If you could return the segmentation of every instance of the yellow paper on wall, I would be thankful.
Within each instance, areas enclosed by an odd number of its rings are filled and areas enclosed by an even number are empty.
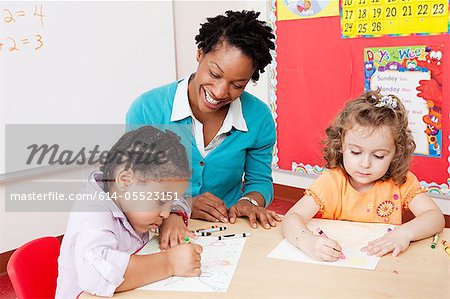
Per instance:
[[[449,0],[341,0],[340,5],[341,27],[342,37],[373,37],[387,35],[433,34],[447,33],[449,26]],[[353,27],[353,31],[348,29]]]
[[[310,18],[316,18],[330,16],[335,16],[339,15],[339,0],[277,0],[277,21],[288,20],[292,20]]]

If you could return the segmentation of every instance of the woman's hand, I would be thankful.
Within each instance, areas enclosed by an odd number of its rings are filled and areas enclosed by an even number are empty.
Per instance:
[[[201,219],[206,220],[212,222],[219,222],[228,223],[228,211],[226,206],[222,199],[219,198],[208,192],[207,192],[192,198],[192,213],[191,218]]]
[[[276,227],[276,222],[281,222],[281,218],[274,211],[268,210],[264,207],[258,207],[246,200],[240,200],[234,205],[230,208],[229,215],[230,223],[235,223],[237,217],[248,217],[248,218],[253,229],[258,227],[257,221],[258,219],[264,228],[269,229],[272,227]]]
[[[405,251],[409,246],[411,241],[408,235],[407,231],[400,228],[398,228],[393,231],[389,232],[382,237],[372,241],[368,243],[368,245],[360,249],[365,252],[369,255],[376,255],[378,258],[392,251],[392,256],[395,257],[401,252]]]
[[[185,225],[182,217],[176,214],[171,213],[169,217],[163,221],[163,223],[160,228],[160,249],[163,250],[174,247],[176,245],[184,243],[184,237],[197,238],[191,231],[187,229],[186,225]]]

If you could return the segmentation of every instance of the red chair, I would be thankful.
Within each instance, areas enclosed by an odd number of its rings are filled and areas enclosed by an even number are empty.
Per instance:
[[[7,271],[18,299],[39,298],[54,298],[56,290],[56,283],[58,272],[58,265],[57,261],[60,250],[60,243],[58,239],[54,237],[43,237],[24,244],[13,253],[7,265]]]

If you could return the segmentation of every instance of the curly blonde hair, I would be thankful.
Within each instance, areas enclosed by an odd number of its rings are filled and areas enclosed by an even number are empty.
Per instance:
[[[380,107],[380,100],[384,97],[377,91],[369,91],[356,99],[348,102],[340,113],[336,117],[331,126],[326,129],[327,138],[322,142],[324,157],[328,169],[339,167],[345,171],[343,164],[343,157],[342,150],[345,133],[357,125],[371,129],[375,129],[385,125],[390,128],[395,144],[395,154],[387,172],[379,179],[384,180],[392,178],[396,184],[403,184],[406,180],[406,176],[408,172],[413,153],[416,146],[411,131],[408,127],[407,111],[402,103],[396,96],[392,95],[388,96],[397,101],[395,106],[388,104]]]

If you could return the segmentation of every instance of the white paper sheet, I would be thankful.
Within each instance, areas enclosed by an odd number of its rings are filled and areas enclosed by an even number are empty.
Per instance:
[[[196,240],[192,239],[194,243],[199,244],[203,247],[203,251],[201,255],[201,273],[200,277],[179,277],[175,276],[138,288],[141,290],[175,291],[208,292],[226,292],[230,284],[247,238],[241,238],[219,241],[218,242],[217,237],[201,237]],[[138,254],[146,254],[159,252],[157,238],[153,238]]]
[[[380,258],[373,256],[369,256],[364,252],[359,251],[362,247],[366,246],[368,242],[376,239],[387,233],[387,228],[396,228],[392,225],[365,223],[361,223],[342,221],[334,221],[319,219],[312,219],[307,225],[311,231],[315,231],[319,226],[326,234],[329,238],[337,240],[343,249],[346,259],[340,259],[335,262],[325,262],[317,261],[312,259],[285,239],[268,255],[268,257],[323,265],[345,267],[374,270],[379,262]]]

